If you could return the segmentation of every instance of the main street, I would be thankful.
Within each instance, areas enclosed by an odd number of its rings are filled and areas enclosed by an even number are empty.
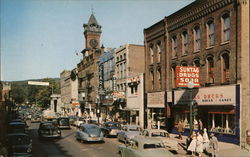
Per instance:
[[[28,131],[33,141],[33,156],[36,157],[78,157],[82,156],[87,157],[114,157],[118,156],[117,151],[118,153],[118,145],[123,144],[119,142],[118,142],[116,138],[105,138],[105,143],[83,143],[76,141],[75,137],[74,137],[76,129],[76,128],[72,127],[72,129],[68,130],[62,130],[62,138],[60,139],[51,139],[39,140],[37,130],[39,126],[39,123],[29,123],[29,127]]]

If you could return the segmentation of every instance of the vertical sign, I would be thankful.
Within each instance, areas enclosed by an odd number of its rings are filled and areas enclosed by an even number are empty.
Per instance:
[[[176,87],[188,87],[188,82],[192,82],[194,83],[194,87],[200,87],[200,71],[199,67],[195,67],[181,66],[176,66]]]

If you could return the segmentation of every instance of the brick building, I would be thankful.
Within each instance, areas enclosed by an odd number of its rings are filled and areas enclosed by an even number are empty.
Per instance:
[[[144,30],[145,37],[146,53],[146,66],[149,70],[146,71],[146,92],[157,92],[165,98],[152,99],[148,93],[148,108],[153,104],[160,102],[161,108],[165,105],[167,118],[166,120],[169,131],[180,120],[184,120],[187,128],[189,128],[189,100],[195,100],[198,104],[198,114],[195,118],[195,130],[197,126],[198,119],[202,119],[204,127],[208,128],[209,132],[213,132],[218,135],[220,140],[228,141],[234,143],[244,143],[246,136],[246,130],[250,129],[249,122],[250,118],[249,107],[249,40],[249,1],[243,0],[205,0],[201,1],[197,0],[176,12],[166,17],[156,24]],[[176,77],[175,66],[194,66],[200,68],[200,88],[196,88],[192,90],[191,97],[187,89],[177,87],[175,83]],[[165,58],[160,63],[166,67],[161,70],[165,72],[160,72],[156,61],[158,53],[157,48],[160,41],[164,41],[163,52]],[[156,101],[151,104],[151,100]]]
[[[94,15],[92,13],[91,15],[88,22],[88,23],[83,25],[84,29],[85,44],[86,48],[82,51],[83,57],[83,58],[80,63],[79,62],[77,66],[78,76],[78,84],[79,100],[82,105],[82,109],[85,109],[89,113],[91,117],[94,117],[97,100],[98,82],[98,64],[99,56],[101,56],[104,52],[104,47],[100,47],[100,39],[102,31],[101,30],[101,25],[99,25]]]
[[[114,97],[116,100],[118,104],[123,110],[125,112],[124,116],[125,115],[128,117],[123,117],[121,118],[126,119],[127,122],[131,122],[129,117],[133,116],[134,117],[139,116],[139,112],[137,107],[133,108],[127,108],[126,104],[127,94],[126,96],[127,91],[132,89],[128,86],[128,82],[127,78],[132,77],[141,73],[144,73],[145,69],[144,62],[145,55],[144,50],[144,46],[140,45],[128,44],[126,44],[116,49],[115,50],[115,56],[114,54],[115,62],[115,87]],[[136,110],[137,111],[133,112],[132,112],[135,108]],[[131,121],[135,122],[135,118]]]

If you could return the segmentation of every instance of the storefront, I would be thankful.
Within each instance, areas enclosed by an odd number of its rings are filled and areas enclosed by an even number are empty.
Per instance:
[[[207,128],[208,132],[212,132],[219,135],[220,140],[229,142],[234,143],[238,143],[239,141],[239,88],[235,85],[229,85],[227,86],[211,87],[191,89],[175,90],[173,93],[174,102],[172,110],[174,117],[174,123],[177,124],[180,120],[184,120],[185,128],[189,131],[189,124],[190,120],[189,119],[190,115],[189,110],[189,105],[192,100],[196,101],[198,105],[198,114],[194,118],[194,129],[198,131],[198,121],[201,120],[203,124],[203,128]]]
[[[148,125],[147,123],[148,128],[154,128],[158,127],[159,124],[160,126],[160,128],[166,128],[165,121],[165,92],[156,92],[152,93],[147,93],[147,109]]]

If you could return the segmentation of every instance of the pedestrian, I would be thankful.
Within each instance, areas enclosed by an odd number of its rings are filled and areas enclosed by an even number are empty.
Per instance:
[[[211,149],[212,157],[216,157],[219,149],[218,146],[218,141],[217,136],[216,138],[212,132],[210,136],[211,137],[210,141],[210,145]]]
[[[198,130],[200,133],[203,129],[203,124],[201,120],[202,119],[199,119],[198,126]]]
[[[183,140],[182,139],[182,135],[184,132],[184,124],[182,120],[180,120],[177,126],[177,128],[179,135],[179,139]]]
[[[210,142],[208,137],[207,130],[208,129],[204,128],[203,133],[203,146],[204,152],[206,152],[207,154],[209,146],[209,142]]]
[[[193,157],[195,154],[194,154],[196,150],[196,146],[197,140],[196,134],[193,130],[193,132],[191,136],[191,140],[192,140],[190,144],[189,145],[187,150],[190,151],[191,151]]]
[[[202,157],[203,149],[203,137],[202,137],[200,132],[197,132],[197,140],[196,147],[196,151],[199,155],[199,157]]]

